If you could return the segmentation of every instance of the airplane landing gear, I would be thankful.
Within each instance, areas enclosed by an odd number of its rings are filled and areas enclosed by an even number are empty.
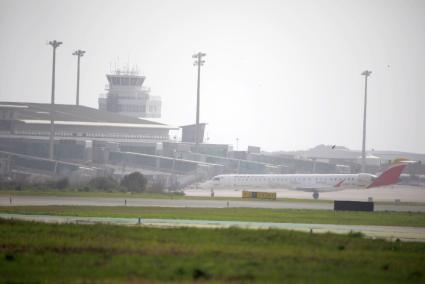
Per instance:
[[[316,199],[320,198],[319,197],[319,193],[318,192],[314,192],[313,194],[313,198]]]

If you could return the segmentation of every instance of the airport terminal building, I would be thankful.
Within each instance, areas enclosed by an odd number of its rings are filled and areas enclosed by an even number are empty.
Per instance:
[[[169,138],[169,131],[176,128],[165,124],[137,118],[120,115],[83,106],[56,104],[52,106],[50,104],[30,103],[4,102],[0,102],[0,133],[1,137],[32,137],[45,138],[50,136],[50,130],[51,118],[54,122],[54,133],[55,139],[63,139],[70,138],[80,140],[89,140],[89,139],[113,141],[129,141],[133,140],[150,142],[167,141]]]
[[[166,176],[166,180],[177,181],[181,184],[189,184],[218,174],[229,173],[251,174],[316,173],[357,173],[359,169],[359,152],[321,145],[308,151],[299,152],[265,153],[258,147],[251,147],[246,151],[234,151],[230,145],[220,144],[202,143],[204,124],[200,128],[201,142],[197,150],[194,141],[194,124],[181,127],[183,133],[181,142],[170,138],[170,131],[180,129],[169,125],[148,120],[82,106],[58,104],[53,105],[36,103],[10,102],[0,102],[0,170],[5,173],[15,169],[36,173],[55,175],[68,172],[69,169],[94,168],[112,172],[119,176],[135,171],[139,171],[154,176]],[[368,165],[367,170],[372,173],[382,170],[393,158],[402,157],[425,162],[425,156],[411,155],[407,153],[382,153],[375,150],[374,154],[380,157],[379,164]],[[418,179],[425,176],[425,164],[414,164],[406,168],[405,173]],[[54,160],[49,159],[49,146],[51,119],[54,119]]]
[[[156,155],[159,143],[169,140],[169,131],[176,128],[165,124],[107,112],[83,106],[56,104],[55,105],[35,103],[0,102],[0,151],[9,152],[48,158],[51,123],[52,118],[54,122],[54,139],[55,145],[54,153],[55,159],[79,162],[96,161],[102,161],[108,157],[101,158],[105,149],[112,150],[133,151]]]
[[[120,176],[135,171],[140,171],[149,176],[165,178],[172,181],[178,178],[180,183],[188,183],[199,178],[213,175],[223,172],[222,165],[201,161],[189,160],[182,156],[163,156],[164,144],[176,142],[170,139],[170,131],[180,129],[170,125],[82,106],[58,104],[53,105],[36,103],[10,102],[0,102],[0,168],[4,170],[5,174],[13,169],[27,174],[60,175],[67,175],[70,169],[74,170],[79,169],[102,169]],[[52,118],[54,122],[54,160],[49,160],[49,146],[51,123]]]

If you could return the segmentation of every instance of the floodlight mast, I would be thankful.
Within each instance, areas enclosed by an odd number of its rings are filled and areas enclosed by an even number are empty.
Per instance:
[[[360,74],[365,77],[365,84],[364,103],[364,108],[363,127],[363,131],[362,150],[362,157],[361,172],[363,173],[365,172],[366,156],[366,149],[365,151],[366,145],[366,127],[367,99],[367,88],[368,78],[372,73],[372,71],[366,70]]]
[[[50,127],[49,151],[49,157],[50,159],[54,159],[54,117],[53,117],[55,98],[55,68],[56,48],[59,47],[62,43],[62,42],[54,40],[55,41],[49,41],[49,43],[48,44],[52,46],[53,50],[52,74],[52,79],[51,98],[50,119],[51,120]]]
[[[77,64],[77,79],[76,96],[76,104],[78,107],[79,103],[79,94],[80,76],[80,59],[85,53],[85,51],[81,50],[77,50],[71,54],[74,55],[78,57]]]
[[[197,85],[197,94],[196,117],[195,138],[195,150],[198,154],[199,150],[199,121],[200,113],[199,115],[200,109],[200,75],[201,67],[205,62],[202,58],[207,55],[205,53],[199,52],[197,53],[192,55],[192,56],[195,60],[193,64],[195,67],[196,65],[198,70]]]

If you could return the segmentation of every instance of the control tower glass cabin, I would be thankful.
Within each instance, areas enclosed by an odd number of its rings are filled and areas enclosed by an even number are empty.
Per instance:
[[[141,76],[133,72],[122,72],[118,70],[113,74],[107,74],[106,76],[109,83],[106,88],[107,92],[99,97],[99,109],[120,114],[133,117],[150,118],[157,118],[161,117],[161,98],[157,96],[150,96],[150,89],[143,86],[145,80],[145,76]]]

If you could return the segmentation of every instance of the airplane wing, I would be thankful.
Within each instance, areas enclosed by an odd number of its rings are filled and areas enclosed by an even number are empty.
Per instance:
[[[327,191],[333,191],[342,190],[339,188],[341,188],[345,180],[345,179],[340,181],[339,182],[332,186],[327,184],[317,185],[319,186],[312,186],[298,187],[295,189],[302,191],[308,192]]]
[[[310,187],[312,188],[304,187],[297,187],[299,188],[295,188],[298,190],[308,192],[315,192],[320,188],[316,188]]]

